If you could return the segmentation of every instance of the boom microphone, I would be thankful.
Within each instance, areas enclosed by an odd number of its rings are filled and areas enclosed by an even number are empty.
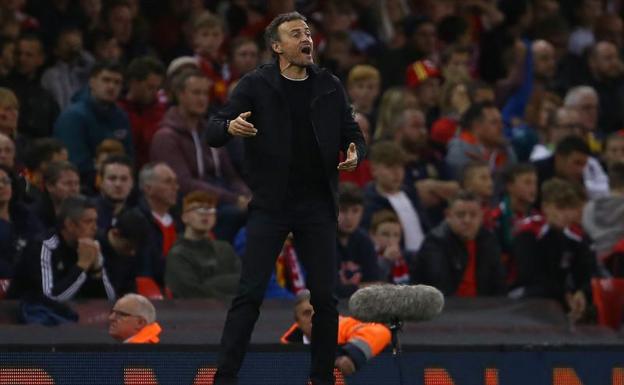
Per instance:
[[[442,312],[444,304],[444,296],[439,290],[431,286],[423,285],[403,285],[382,284],[373,285],[357,290],[349,300],[349,308],[353,317],[364,322],[389,323],[400,321],[425,321],[433,318]]]

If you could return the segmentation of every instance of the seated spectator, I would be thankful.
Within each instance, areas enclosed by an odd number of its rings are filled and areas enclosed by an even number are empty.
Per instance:
[[[119,140],[123,143],[127,154],[132,157],[133,149],[129,121],[127,115],[116,103],[122,87],[123,75],[123,70],[120,65],[105,62],[101,62],[94,65],[89,78],[89,95],[79,99],[62,112],[55,125],[54,135],[65,143],[68,149],[70,161],[77,166],[83,179],[90,180],[95,173],[93,162],[95,158],[97,146],[105,139],[112,138]]]
[[[20,104],[18,99],[14,92],[8,88],[0,87],[0,133],[10,137],[14,140],[17,140],[18,136],[18,121]]]
[[[585,180],[585,172],[590,155],[589,147],[585,141],[579,137],[575,136],[567,136],[558,143],[553,156],[538,161],[534,163],[538,176],[538,182],[540,185],[544,182],[554,177],[561,178],[583,187],[589,193],[590,197],[600,196],[605,194],[590,194],[590,187],[594,185],[592,180]]]
[[[90,39],[92,43],[90,51],[92,51],[97,62],[105,62],[120,63],[122,55],[122,48],[119,41],[117,39],[110,31],[99,29],[94,31]]]
[[[19,101],[19,113],[18,130],[19,134],[27,138],[36,138],[49,136],[52,132],[54,123],[59,113],[59,107],[51,94],[41,86],[41,70],[45,62],[45,53],[41,39],[33,34],[23,34],[16,42],[16,65],[12,74],[5,80],[4,85],[13,91]]]
[[[62,142],[54,138],[40,138],[33,141],[27,149],[24,159],[25,170],[23,172],[26,183],[24,190],[25,196],[24,198],[29,204],[41,198],[45,188],[44,183],[44,175],[50,163],[69,160],[67,150]]]
[[[165,282],[175,298],[213,298],[222,299],[226,296],[233,296],[236,292],[240,275],[240,260],[229,243],[223,241],[211,239],[211,231],[216,221],[216,197],[204,191],[195,191],[186,195],[183,201],[183,209],[182,220],[185,226],[184,236],[177,240],[167,255]]]
[[[403,256],[401,247],[402,233],[401,224],[398,217],[393,211],[387,210],[382,210],[377,212],[373,215],[369,232],[374,244],[377,256],[377,263],[378,263],[382,279],[387,282],[398,284],[408,284],[410,280],[408,264]]]
[[[472,103],[468,93],[470,83],[467,77],[462,76],[455,80],[450,81],[446,80],[442,86],[440,102],[441,112],[441,117],[432,123],[430,135],[433,142],[437,145],[446,147],[448,143],[457,133],[461,116],[465,113]]]
[[[569,89],[564,98],[564,106],[577,111],[580,123],[583,129],[583,137],[587,142],[592,154],[600,153],[602,149],[602,145],[600,138],[606,134],[603,127],[599,126],[599,111],[605,107],[601,105],[601,100],[595,88],[585,85],[581,85]],[[617,86],[612,88],[616,90]]]
[[[46,230],[54,228],[57,222],[57,216],[60,210],[62,204],[67,198],[79,195],[80,191],[80,179],[77,168],[67,161],[57,161],[49,164],[43,176],[44,189],[40,199],[34,202],[32,210],[41,223],[42,227]]]
[[[149,223],[146,239],[139,253],[139,263],[138,276],[152,278],[159,286],[164,287],[164,278],[166,258],[171,248],[177,239],[179,230],[181,226],[177,217],[171,210],[177,203],[178,185],[176,174],[170,167],[163,163],[149,163],[142,168],[139,177],[139,184],[143,197],[138,206],[139,211],[143,214]]]
[[[136,280],[138,265],[137,252],[144,243],[146,236],[148,223],[142,214],[136,210],[126,210],[117,217],[115,222],[110,228],[105,231],[100,231],[97,238],[102,250],[102,255],[105,255],[104,266],[107,271],[110,282],[118,296],[136,291]]]
[[[154,135],[150,152],[150,160],[167,163],[175,172],[179,179],[181,192],[186,193],[196,190],[208,191],[216,195],[220,203],[217,232],[220,239],[232,239],[238,230],[244,223],[247,204],[250,199],[250,192],[232,165],[226,150],[209,147],[202,139],[207,129],[207,121],[203,120],[209,104],[208,93],[209,81],[201,72],[191,70],[179,74],[174,81],[173,88],[177,105],[168,110],[161,124],[161,129]]]
[[[603,154],[603,158],[606,168],[609,172],[614,165],[618,163],[624,163],[624,132],[618,132],[608,136],[605,145],[605,149]]]
[[[492,210],[492,203],[494,195],[494,184],[488,163],[484,161],[471,161],[463,168],[461,179],[461,186],[464,190],[474,194],[479,200],[482,206],[484,213],[484,223],[487,228],[491,229],[491,225],[488,221]]]
[[[506,141],[503,135],[501,114],[494,104],[486,102],[472,104],[462,118],[461,125],[464,131],[449,142],[446,160],[455,176],[459,176],[462,169],[470,160],[480,160],[487,161],[491,166],[491,171],[496,175],[506,166],[516,162],[516,158],[512,148]]]
[[[346,88],[354,110],[361,113],[365,114],[368,120],[373,122],[377,120],[376,102],[380,92],[381,79],[379,71],[374,66],[362,64],[363,65],[357,65],[350,70],[348,76],[346,84]]]
[[[94,193],[100,190],[101,184],[101,167],[105,160],[112,156],[122,156],[126,157],[126,153],[123,144],[119,141],[115,139],[104,139],[97,147],[94,162],[94,166],[96,174],[94,180],[83,182],[83,188]]]
[[[390,330],[384,324],[370,323],[364,323],[351,317],[340,316],[338,323],[338,348],[335,366],[345,375],[350,375],[363,368],[366,363],[382,352],[390,342],[391,336]],[[312,337],[312,325],[314,310],[310,302],[310,293],[307,289],[297,295],[294,310],[294,316],[295,322],[290,328],[280,339],[281,344],[309,344]]]
[[[209,12],[203,12],[195,17],[192,24],[192,38],[193,48],[195,55],[198,59],[199,68],[206,78],[210,80],[209,85],[209,90],[210,100],[217,105],[222,105],[225,101],[227,97],[227,86],[222,71],[224,59],[221,54],[221,48],[224,38],[224,28],[223,23],[219,17]]]
[[[259,63],[260,56],[257,42],[253,39],[244,36],[240,36],[233,39],[230,44],[229,57],[223,72],[226,74],[225,78],[229,85],[231,91],[233,86],[242,76],[256,68]]]
[[[494,232],[497,236],[502,253],[503,263],[505,270],[506,282],[510,284],[517,278],[517,264],[511,253],[513,240],[522,223],[529,218],[540,213],[534,207],[537,196],[538,185],[537,184],[537,174],[533,165],[524,163],[520,163],[510,167],[503,175],[503,180],[505,187],[505,192],[503,198],[498,206],[490,212],[490,223]]]
[[[41,79],[42,87],[50,93],[53,97],[60,109],[63,110],[70,105],[72,96],[84,87],[88,80],[90,71],[94,63],[94,59],[91,54],[83,49],[83,35],[80,29],[73,27],[69,27],[61,30],[56,38],[54,50],[54,55],[56,59],[56,63],[45,71]]]
[[[95,239],[97,228],[97,212],[94,205],[82,196],[69,197],[62,203],[58,215],[58,231],[51,237],[43,241],[31,243],[26,247],[18,264],[15,278],[11,286],[11,296],[25,298],[38,298],[45,297],[53,301],[64,302],[77,298],[107,298],[112,301],[116,296],[108,278],[99,244]]]
[[[162,63],[157,59],[148,56],[135,59],[130,63],[126,71],[128,90],[124,99],[120,100],[120,105],[129,117],[134,147],[136,155],[136,164],[139,169],[149,161],[149,153],[152,139],[166,111],[166,105],[158,97],[158,93],[161,88],[165,74],[165,69]]]
[[[371,283],[379,280],[380,276],[377,264],[374,246],[365,230],[359,227],[364,209],[364,200],[362,192],[358,187],[350,183],[341,183],[339,189],[338,206],[339,210],[338,219],[337,249],[338,275],[337,296],[341,298],[348,298],[359,288],[361,283]]]
[[[136,294],[126,294],[117,301],[113,307],[108,317],[109,323],[108,334],[117,341],[124,343],[139,344],[156,344],[160,342],[159,336],[162,330],[161,326],[156,321],[156,311],[154,307],[146,297]]]
[[[11,72],[13,70],[15,63],[15,41],[12,39],[5,36],[1,36],[0,39],[0,81],[4,80]]]
[[[95,202],[97,207],[98,215],[98,230],[106,231],[115,224],[117,216],[124,210],[134,205],[130,200],[130,196],[134,187],[133,168],[132,163],[128,157],[121,155],[114,155],[108,157],[100,167],[99,171],[101,180],[100,193]]]
[[[406,85],[415,95],[419,102],[419,106],[423,111],[425,115],[427,127],[431,127],[433,123],[440,117],[440,110],[439,106],[441,75],[440,69],[430,60],[419,60],[407,66],[406,73]]]
[[[584,204],[582,190],[576,185],[563,179],[555,178],[542,184],[542,216],[532,217],[524,223],[513,241],[513,255],[518,265],[518,278],[515,289],[510,293],[510,297],[544,297],[559,300],[568,307],[570,319],[577,322],[585,313],[590,291],[590,279],[595,270],[595,258],[589,248],[589,244],[580,229],[574,225],[579,210]]]
[[[15,187],[17,183],[16,177],[12,170],[4,166],[0,165],[0,274],[0,278],[11,278],[13,275],[13,266],[21,252],[28,242],[35,239],[42,231],[36,219],[23,203],[21,202],[16,194]]]
[[[624,163],[615,163],[610,167],[609,174],[610,184],[611,188],[609,196],[602,197],[589,201],[584,208],[582,220],[583,227],[592,241],[592,249],[596,254],[598,258],[610,271],[615,276],[621,277],[624,276],[624,264],[621,259],[624,251],[619,244],[624,240]]]
[[[461,191],[449,202],[445,221],[428,233],[417,258],[412,262],[411,275],[416,282],[434,286],[448,296],[473,297],[477,296],[500,295],[503,291],[503,274],[500,255],[500,249],[495,236],[481,225],[483,215],[479,198],[472,193]]]
[[[365,209],[361,225],[365,229],[370,228],[370,222],[373,213],[381,209],[390,209],[397,213],[405,232],[404,247],[407,252],[414,253],[418,251],[425,237],[426,221],[421,213],[420,205],[416,191],[410,186],[403,185],[406,157],[404,151],[395,142],[379,142],[372,146],[370,156],[371,165],[374,179],[367,187],[365,191]]]

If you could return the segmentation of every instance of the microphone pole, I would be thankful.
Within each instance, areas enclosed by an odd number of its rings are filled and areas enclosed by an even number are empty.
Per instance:
[[[394,317],[392,321],[389,325],[389,327],[391,334],[392,354],[394,358],[398,368],[399,378],[399,384],[404,385],[403,367],[402,362],[401,355],[402,351],[399,337],[399,333],[402,331],[403,323],[398,317]]]

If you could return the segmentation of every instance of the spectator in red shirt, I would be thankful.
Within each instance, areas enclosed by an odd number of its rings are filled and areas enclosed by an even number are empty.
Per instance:
[[[158,97],[158,92],[162,85],[165,73],[165,68],[159,60],[152,57],[142,57],[132,61],[128,67],[126,73],[128,84],[128,91],[125,98],[120,103],[122,109],[126,111],[129,117],[136,157],[136,165],[139,169],[149,161],[149,151],[152,139],[166,111],[166,105]]]

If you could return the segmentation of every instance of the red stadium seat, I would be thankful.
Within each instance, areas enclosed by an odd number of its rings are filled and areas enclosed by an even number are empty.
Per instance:
[[[137,277],[135,282],[136,282],[137,293],[142,295],[152,300],[160,300],[164,299],[162,292],[158,284],[150,277]]]
[[[594,303],[597,309],[598,315],[598,324],[608,326],[616,330],[620,329],[624,308],[624,278],[593,278],[591,284]]]

